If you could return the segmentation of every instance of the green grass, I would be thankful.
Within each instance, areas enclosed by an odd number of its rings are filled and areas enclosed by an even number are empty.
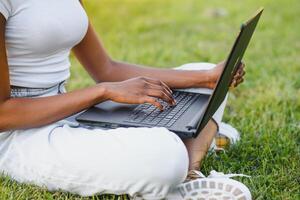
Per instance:
[[[231,93],[225,115],[224,120],[234,125],[242,134],[240,142],[225,153],[208,155],[201,170],[206,174],[213,169],[227,173],[244,173],[252,176],[251,179],[239,179],[247,185],[252,192],[254,199],[280,199],[291,200],[300,199],[300,30],[299,21],[300,4],[299,0],[242,0],[228,0],[224,1],[216,0],[205,1],[195,0],[159,0],[90,0],[85,2],[87,11],[109,53],[116,59],[152,66],[171,67],[194,61],[217,62],[224,59],[228,53],[237,33],[241,21],[247,19],[259,6],[264,6],[265,10],[252,42],[249,47],[244,60],[247,65],[247,73],[246,82]],[[6,178],[0,178],[0,199],[127,199],[123,197],[101,196],[85,198],[61,192],[50,193],[43,189],[37,187],[18,184]],[[69,86],[71,90],[94,84],[80,65],[72,57],[72,76]],[[214,16],[214,9],[225,9],[225,16]]]

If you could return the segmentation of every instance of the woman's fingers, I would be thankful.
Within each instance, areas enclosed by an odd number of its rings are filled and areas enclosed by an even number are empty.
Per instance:
[[[173,92],[168,85],[167,86],[164,82],[160,81],[163,86],[168,89],[168,90],[172,95]]]
[[[244,76],[245,74],[245,64],[243,63],[241,63],[238,69],[236,74],[241,75],[239,76]]]
[[[146,96],[145,98],[144,96],[142,103],[148,103],[153,105],[160,109],[162,111],[164,109],[162,105],[160,105],[162,104],[158,102],[156,98],[148,96]]]
[[[236,81],[244,77],[242,76],[244,75],[238,75],[238,74],[234,76],[233,79],[233,80],[237,80]]]
[[[245,68],[245,66],[244,62],[240,62],[239,68]]]
[[[148,86],[149,88],[162,90],[171,96],[172,96],[172,93],[167,89],[169,88],[164,87],[166,86],[160,85],[159,85],[148,82],[149,85]]]
[[[146,81],[148,81],[150,83],[157,85],[163,86],[165,88],[169,91],[169,93],[173,94],[171,93],[173,93],[171,89],[163,82],[157,79],[148,78],[147,76]]]
[[[231,86],[235,87],[244,81],[244,78],[243,78],[246,73],[244,69],[244,64],[241,64],[239,68],[233,78],[232,83],[231,81]]]
[[[235,79],[231,82],[230,86],[233,87],[237,87],[240,83],[244,82],[244,79],[242,78],[238,78],[240,79]]]
[[[238,75],[242,77],[243,76],[247,73],[246,72],[244,69],[240,69],[238,72]]]
[[[246,73],[243,67],[241,68],[239,68],[236,73],[235,76],[237,76],[241,77],[245,75]]]
[[[175,105],[173,104],[175,103],[173,97],[171,97],[164,92],[165,91],[154,89],[148,89],[146,93],[148,96],[155,97],[161,99],[171,105]]]
[[[236,83],[236,80],[232,80],[231,85],[230,83],[230,87],[235,87]]]
[[[162,110],[164,108],[163,107],[160,102],[156,99],[160,99],[167,103],[171,105],[175,105],[176,103],[172,95],[172,92],[170,88],[165,84],[159,80],[146,77],[138,77],[130,81],[135,81],[139,84],[135,84],[134,87],[136,87],[135,91],[137,91],[138,97],[137,95],[135,101],[137,101],[140,103],[149,103],[157,107]]]
[[[242,77],[240,80],[239,78],[236,82],[236,86],[245,81],[244,80]]]
[[[156,90],[161,91],[166,95],[167,95],[170,100],[171,98],[171,105],[175,105],[176,103],[176,102],[172,95],[165,87],[159,85],[151,84],[151,82],[148,86],[150,91],[150,89],[152,89]]]
[[[175,105],[176,103],[176,102],[172,95],[173,92],[172,91],[166,84],[159,80],[150,78],[146,78],[146,81],[150,84],[147,86],[151,89],[155,89],[161,91],[163,91],[164,95],[166,95],[168,99],[169,100],[165,102],[167,102],[171,105]],[[162,96],[158,98],[164,97]],[[164,98],[161,99],[165,100]]]

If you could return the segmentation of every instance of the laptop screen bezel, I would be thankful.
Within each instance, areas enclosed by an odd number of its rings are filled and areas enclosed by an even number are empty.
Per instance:
[[[264,9],[262,7],[254,16],[246,22],[242,24],[241,28],[232,48],[228,57],[226,61],[225,66],[220,77],[219,78],[217,82],[217,84],[211,96],[210,97],[202,118],[201,119],[198,124],[196,133],[195,133],[194,137],[197,137],[200,132],[205,126],[212,117],[216,111],[208,117],[206,116],[211,114],[210,113],[210,112],[213,101],[215,100],[216,92],[219,87],[223,87],[224,86],[220,85],[221,79],[223,79],[226,73],[225,72],[226,70],[230,70],[230,68],[229,64],[231,63],[230,60],[234,58],[235,53],[239,53],[240,54],[237,58],[233,67],[231,74],[235,74],[235,72],[237,69],[237,63],[240,63],[243,57],[244,53],[247,48],[248,45],[255,30],[257,24],[262,13]],[[238,45],[240,44],[244,31],[248,31],[245,29],[253,22],[254,24],[254,28],[252,32],[249,37],[250,37],[248,43],[245,48],[243,52],[235,52]],[[224,88],[228,91],[230,85]],[[226,95],[222,98],[225,99]]]

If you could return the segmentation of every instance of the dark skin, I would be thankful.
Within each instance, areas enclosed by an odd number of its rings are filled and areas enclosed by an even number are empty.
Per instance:
[[[32,128],[38,127],[50,124],[58,121],[101,102],[109,100],[122,103],[138,104],[149,103],[154,105],[163,110],[163,106],[156,99],[161,99],[174,106],[176,103],[172,96],[172,89],[181,88],[200,87],[213,88],[224,67],[224,62],[219,63],[213,70],[178,71],[171,69],[158,69],[119,62],[112,59],[108,56],[91,24],[89,26],[86,36],[78,45],[73,48],[73,52],[84,67],[95,81],[96,84],[87,88],[49,97],[33,98],[10,98],[10,92],[11,90],[5,43],[5,32],[6,20],[0,13],[0,132],[12,130]],[[184,141],[190,154],[190,169],[194,168],[192,164],[202,160],[201,155],[192,149],[194,144],[201,145],[206,147],[210,139],[204,139],[199,136],[191,142],[191,139]],[[233,79],[232,84],[235,87],[243,81],[244,71],[244,66],[242,63]],[[211,120],[203,132],[208,131],[211,136],[215,134],[215,125]]]

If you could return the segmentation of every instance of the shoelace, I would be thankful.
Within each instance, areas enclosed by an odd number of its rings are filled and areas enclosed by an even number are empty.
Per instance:
[[[186,182],[200,178],[224,178],[241,177],[247,177],[249,178],[252,177],[244,174],[234,174],[236,173],[225,174],[222,172],[218,172],[214,170],[213,169],[207,177],[200,172],[201,171],[195,170],[190,170],[188,173],[187,177],[185,182]]]
[[[214,170],[213,169],[210,173],[210,175],[206,178],[225,178],[240,177],[244,177],[251,178],[251,176],[243,174],[234,174],[236,173],[225,174],[222,172],[218,172]]]

